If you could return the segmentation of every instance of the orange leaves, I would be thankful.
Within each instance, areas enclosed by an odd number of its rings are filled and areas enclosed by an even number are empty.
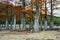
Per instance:
[[[42,6],[44,4],[46,0],[43,0],[39,1]]]
[[[22,12],[29,12],[26,10],[22,10]]]
[[[8,4],[8,9],[13,9],[14,8],[12,4]]]
[[[0,7],[2,7],[2,3],[0,3]]]
[[[26,11],[25,9],[21,11],[24,12],[29,13],[31,11],[27,10]]]
[[[42,10],[43,12],[47,12],[48,10],[48,8],[43,8]]]
[[[30,15],[28,14],[25,15],[28,17],[30,17]]]
[[[38,2],[37,1],[41,3],[47,1],[45,0],[33,0],[34,2]]]
[[[17,13],[21,12],[21,7],[20,6],[16,6],[15,8],[16,12]]]
[[[37,0],[33,0],[33,5],[37,5],[36,4],[37,1],[41,4],[39,5],[43,5],[44,4],[46,0]]]

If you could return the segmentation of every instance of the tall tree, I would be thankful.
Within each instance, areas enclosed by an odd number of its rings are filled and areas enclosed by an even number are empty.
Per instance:
[[[54,25],[53,20],[53,4],[52,0],[51,1],[51,12],[50,23],[50,27],[51,29]]]
[[[33,12],[33,7],[31,9],[31,16],[32,14],[30,21],[30,26],[31,30],[29,31],[33,32],[33,19],[32,21],[33,17],[33,13],[32,10]],[[33,0],[31,0],[31,5],[30,6],[34,6],[32,4]]]
[[[25,30],[26,26],[25,18],[25,14],[26,13],[22,12],[21,23],[21,30]],[[22,0],[22,10],[25,10],[25,0]]]
[[[47,27],[47,6],[46,8],[47,4],[47,0],[45,2],[45,12],[44,23],[44,29],[47,29],[48,25]]]
[[[13,30],[16,30],[16,2],[15,0],[15,4],[14,13],[14,25]]]
[[[7,1],[6,12],[6,29],[9,29],[8,24],[8,0]]]
[[[40,14],[39,25],[40,25],[39,30],[43,29],[42,28],[43,23],[42,22],[42,18],[41,13],[42,15],[42,9],[41,11],[42,7],[41,2],[40,3]]]
[[[39,0],[36,0],[36,15],[34,17],[34,30],[35,32],[39,32],[39,21],[40,11],[39,4]]]
[[[11,20],[10,26],[11,24],[10,29],[12,29],[12,25],[13,21],[11,16]],[[12,7],[10,10],[11,15],[12,15]]]

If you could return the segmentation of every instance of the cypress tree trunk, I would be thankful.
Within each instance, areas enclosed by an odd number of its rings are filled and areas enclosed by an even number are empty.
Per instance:
[[[25,30],[26,25],[25,22],[25,18],[22,18],[21,23],[21,30]]]
[[[11,16],[11,20],[10,26],[11,24],[10,29],[12,29],[12,25],[13,21]],[[11,14],[12,16],[12,8],[11,10]]]
[[[36,14],[34,18],[34,30],[35,32],[39,32],[39,17],[40,15],[39,4],[38,0],[37,0],[36,5]]]
[[[8,16],[6,14],[6,29],[8,29]]]
[[[51,12],[50,23],[50,28],[53,28],[54,25],[53,20],[53,5],[52,0],[51,1]]]
[[[39,30],[42,30],[43,23],[42,22],[42,16],[41,18]]]
[[[34,31],[37,32],[39,31],[39,23],[37,18],[35,16],[34,23]]]
[[[42,30],[43,23],[42,22],[42,17],[41,15],[39,20],[40,24],[39,30]],[[40,10],[42,9],[42,5],[40,5]],[[42,14],[42,11],[40,11],[40,15]]]
[[[30,21],[31,19],[30,23],[30,27],[31,27],[30,31],[33,32],[33,14],[32,10],[33,12],[33,7],[32,7],[31,12],[31,16],[32,14]],[[31,5],[29,6],[32,6],[32,5],[33,0],[31,0]]]
[[[7,4],[6,13],[6,29],[9,29],[8,24],[8,0],[7,0]]]
[[[19,30],[21,30],[20,23],[19,24]]]
[[[11,23],[10,29],[12,29],[12,26],[13,20],[11,19],[12,20]]]
[[[14,13],[14,25],[13,30],[16,30],[16,13]]]
[[[20,18],[19,23],[19,32],[21,29],[20,24],[21,20]],[[19,17],[21,17],[20,15]]]
[[[14,23],[13,30],[16,30],[16,9],[14,7],[15,12],[14,10]],[[16,0],[15,2],[15,7],[16,5]]]
[[[47,23],[47,16],[46,5],[47,5],[46,2],[47,0],[45,2],[45,13],[44,24],[44,30],[46,30],[48,28]]]
[[[47,22],[46,18],[44,21],[44,30],[48,29]]]
[[[26,28],[25,16],[25,14],[26,13],[22,12],[22,16],[21,19],[22,17],[21,22],[21,30],[25,30]],[[22,0],[22,10],[25,10],[25,0]]]
[[[33,30],[33,20],[31,18],[30,20],[29,30],[32,34]]]

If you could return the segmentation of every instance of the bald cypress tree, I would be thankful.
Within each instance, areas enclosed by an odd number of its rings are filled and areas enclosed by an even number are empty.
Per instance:
[[[8,0],[7,0],[6,11],[6,29],[9,29],[8,24]]]
[[[21,30],[25,30],[26,26],[25,18],[25,14],[26,13],[22,12],[21,23]],[[25,0],[22,0],[22,10],[25,10]]]
[[[16,10],[14,7],[14,23],[13,30],[16,30]],[[16,8],[16,0],[15,2],[15,6]]]
[[[48,28],[47,23],[47,11],[46,10],[47,6],[46,8],[47,4],[47,0],[45,2],[45,12],[44,23],[44,29],[46,30]]]
[[[39,4],[39,0],[37,0],[36,3],[36,15],[34,17],[34,31],[37,32],[39,31],[39,21],[40,11]]]
[[[52,0],[51,1],[51,12],[50,23],[50,28],[53,28],[54,25],[53,20],[53,4]]]

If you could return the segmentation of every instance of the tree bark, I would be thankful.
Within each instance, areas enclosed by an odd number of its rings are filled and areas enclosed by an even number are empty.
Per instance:
[[[50,28],[53,28],[54,24],[53,19],[53,5],[52,0],[51,1],[51,12],[50,23]]]
[[[14,13],[14,25],[13,30],[16,30],[16,13]]]
[[[44,30],[46,30],[48,28],[47,23],[47,14],[46,7],[47,9],[46,5],[47,6],[46,2],[48,1],[46,0],[45,3],[45,13],[44,24]]]
[[[21,23],[21,30],[25,30],[26,28],[25,18],[22,18]]]
[[[14,7],[14,23],[13,30],[16,30],[16,9]],[[15,2],[15,7],[16,5],[16,0]]]
[[[36,5],[36,14],[34,18],[34,30],[35,32],[39,32],[39,19],[40,13],[39,6],[39,2],[37,0]]]
[[[6,15],[6,29],[9,29],[8,24],[8,15]]]
[[[6,29],[9,29],[8,24],[8,0],[7,1],[6,12]]]
[[[25,19],[25,14],[26,13],[22,12],[21,23],[21,30],[26,30],[26,26]],[[25,0],[22,0],[22,10],[26,9],[25,8]]]

